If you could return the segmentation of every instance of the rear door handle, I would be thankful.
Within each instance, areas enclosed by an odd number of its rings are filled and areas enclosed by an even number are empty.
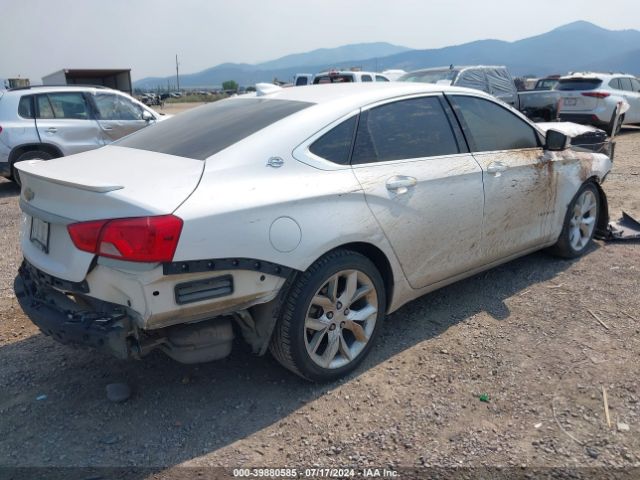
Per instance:
[[[399,195],[407,193],[409,188],[414,187],[417,183],[417,179],[413,177],[403,176],[393,176],[387,180],[386,184],[386,188],[390,191],[392,191]]]
[[[53,127],[51,127],[47,129],[47,132],[50,133],[55,133],[57,132],[57,128]]]
[[[505,171],[508,167],[503,163],[498,161],[490,163],[487,167],[487,172],[493,174],[498,174]]]

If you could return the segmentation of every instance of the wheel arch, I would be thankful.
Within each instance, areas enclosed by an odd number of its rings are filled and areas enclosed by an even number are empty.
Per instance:
[[[594,185],[598,192],[601,206],[597,221],[596,228],[595,237],[599,239],[607,238],[609,221],[610,221],[607,197],[601,185],[600,179],[595,175],[587,179],[585,183],[590,183]]]
[[[369,259],[379,271],[383,279],[386,296],[386,300],[385,311],[388,311],[392,303],[393,293],[395,283],[392,266],[386,254],[378,247],[370,243],[364,242],[351,242],[335,247],[330,251],[339,250],[350,250],[358,253]],[[320,258],[328,253],[327,251]]]
[[[55,158],[64,156],[61,150],[56,146],[51,144],[45,143],[27,143],[14,147],[11,152],[9,156],[9,164],[12,165],[23,154],[30,151],[44,151],[50,154]]]

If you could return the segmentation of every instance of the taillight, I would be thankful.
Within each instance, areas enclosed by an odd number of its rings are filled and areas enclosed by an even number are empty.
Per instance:
[[[174,255],[183,225],[183,221],[179,218],[172,215],[160,216],[142,217],[92,221],[72,224],[68,226],[69,233],[76,248],[105,257],[137,262],[167,262],[172,260]]]
[[[606,98],[610,96],[610,93],[606,92],[582,92],[581,94],[584,96],[588,97],[601,98]]]

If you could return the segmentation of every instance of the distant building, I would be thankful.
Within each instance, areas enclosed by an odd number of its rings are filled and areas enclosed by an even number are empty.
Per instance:
[[[64,69],[43,77],[42,81],[44,85],[70,85],[77,84],[103,86],[119,90],[132,95],[131,69]]]

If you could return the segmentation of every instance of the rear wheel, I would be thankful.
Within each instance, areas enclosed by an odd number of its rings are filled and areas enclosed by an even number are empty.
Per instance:
[[[11,167],[11,172],[12,180],[19,186],[21,186],[20,176],[18,171],[15,167],[15,163],[22,161],[39,159],[44,160],[48,160],[54,158],[51,154],[47,152],[38,150],[28,151],[20,155],[13,163]]]
[[[570,203],[565,219],[562,232],[556,244],[550,248],[550,252],[559,256],[566,258],[574,258],[583,254],[592,241],[595,231],[597,225],[601,202],[599,193],[596,186],[593,183],[589,182],[583,185]]]
[[[304,378],[314,381],[327,381],[339,378],[354,370],[369,352],[382,323],[386,302],[383,279],[373,263],[361,254],[346,250],[337,250],[326,255],[317,261],[295,281],[286,299],[271,341],[270,349],[275,358],[285,367]]]

